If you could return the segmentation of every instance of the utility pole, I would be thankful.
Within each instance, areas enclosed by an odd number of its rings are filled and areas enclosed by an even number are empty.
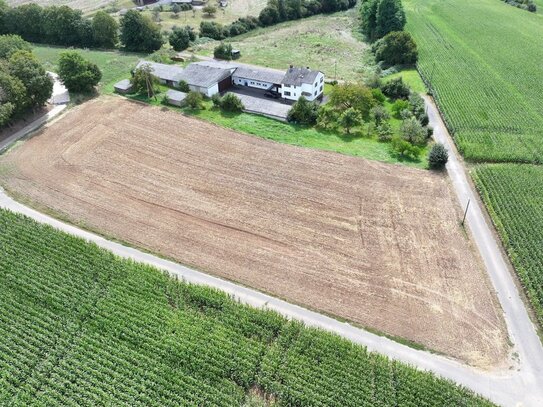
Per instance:
[[[464,214],[464,216],[462,222],[461,221],[462,226],[464,226],[465,220],[467,215],[468,209],[470,205],[470,200],[468,197],[468,200]]]

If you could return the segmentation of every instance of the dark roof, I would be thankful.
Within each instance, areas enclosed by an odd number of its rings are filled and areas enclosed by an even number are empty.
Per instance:
[[[198,87],[209,88],[225,79],[231,75],[231,71],[228,69],[202,65],[193,63],[187,66],[179,77],[180,80],[184,80],[187,84]]]
[[[284,72],[279,71],[271,69],[259,68],[247,66],[239,66],[234,73],[234,76],[246,79],[277,84],[281,83],[285,75]]]
[[[136,70],[144,65],[150,65],[154,75],[160,79],[168,81],[172,81],[176,82],[180,80],[177,78],[181,75],[184,70],[180,66],[176,65],[171,65],[158,63],[150,61],[142,60],[137,64]]]
[[[289,85],[300,86],[303,84],[312,84],[315,80],[320,72],[311,70],[307,68],[291,67],[287,71],[283,79],[282,84]]]

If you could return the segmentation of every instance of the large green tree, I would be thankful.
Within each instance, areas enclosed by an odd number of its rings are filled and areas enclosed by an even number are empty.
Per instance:
[[[81,26],[83,17],[81,11],[72,9],[67,6],[52,6],[44,9],[44,33],[45,37],[43,42],[54,44],[72,46],[81,45]]]
[[[370,110],[376,103],[372,93],[370,89],[362,84],[354,83],[346,83],[344,84],[336,85],[332,90],[330,97],[330,104],[334,107],[342,112],[347,109],[352,108],[358,112],[364,120],[368,120],[370,116]]]
[[[375,33],[377,38],[381,38],[391,32],[398,31],[402,31],[405,25],[406,21],[405,13],[402,5],[401,0],[379,0],[376,17],[376,31]]]
[[[50,98],[53,88],[53,82],[42,65],[32,53],[27,51],[18,51],[11,56],[8,63],[9,73],[20,80],[24,85],[26,89],[25,107],[30,108],[41,107]]]
[[[389,66],[401,64],[412,64],[416,63],[418,56],[418,51],[415,41],[409,33],[405,31],[395,31],[389,33],[375,43],[372,47],[374,53],[377,61],[382,61]]]
[[[25,40],[33,42],[39,42],[43,41],[44,31],[44,9],[37,4],[31,3],[12,8],[6,12],[4,20],[4,25],[6,33],[10,33],[19,35]]]
[[[146,16],[135,10],[129,10],[122,18],[120,23],[121,29],[121,34],[120,39],[126,49],[130,51],[141,52],[153,52],[161,48],[163,44],[163,40],[159,27]]]
[[[113,17],[104,11],[98,11],[94,16],[92,20],[92,24],[94,43],[96,46],[106,48],[114,48],[118,42],[119,36],[118,37],[119,25]]]
[[[6,111],[10,111],[3,124],[13,116],[22,112],[27,104],[26,101],[26,90],[23,82],[19,79],[11,75],[7,70],[0,68],[0,105],[9,104],[8,108],[4,108],[2,115],[6,115]]]
[[[376,23],[377,11],[379,0],[367,0],[362,4],[361,11],[362,31],[370,41],[376,40]]]
[[[10,59],[11,55],[20,50],[31,51],[31,45],[27,42],[23,40],[20,36],[14,35],[0,35],[0,59]]]
[[[169,42],[172,47],[175,51],[182,51],[188,48],[190,44],[191,39],[190,38],[190,33],[187,27],[178,27],[173,30],[169,36]]]
[[[77,52],[73,51],[62,52],[59,61],[59,77],[70,92],[83,93],[90,92],[99,82],[102,76],[102,74],[97,65],[86,60]]]

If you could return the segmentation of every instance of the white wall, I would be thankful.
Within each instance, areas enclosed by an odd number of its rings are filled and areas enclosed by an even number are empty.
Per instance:
[[[233,78],[233,83],[236,85],[245,86],[245,82],[247,82],[247,87],[255,88],[260,89],[266,90],[273,86],[274,84],[272,83],[247,79],[242,77],[238,77],[234,75]]]
[[[209,97],[211,97],[215,94],[219,93],[219,88],[218,83],[207,89],[206,90],[205,94]]]
[[[304,95],[310,102],[316,99],[323,93],[324,87],[324,75],[320,71],[315,80],[312,84],[302,84],[302,86],[293,86],[287,87],[286,85],[282,85],[280,92],[283,98],[290,100],[298,100],[304,91],[310,95]],[[290,95],[286,95],[285,92],[290,92]]]

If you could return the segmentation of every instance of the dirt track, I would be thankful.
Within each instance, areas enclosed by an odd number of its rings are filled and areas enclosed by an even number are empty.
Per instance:
[[[9,190],[59,212],[76,222],[131,243],[174,258],[194,267],[393,335],[404,337],[478,366],[486,367],[503,363],[507,350],[504,327],[496,300],[486,276],[458,224],[459,212],[446,177],[406,167],[387,165],[332,153],[283,145],[240,134],[171,112],[114,98],[102,98],[83,105],[0,160],[0,178]]]

